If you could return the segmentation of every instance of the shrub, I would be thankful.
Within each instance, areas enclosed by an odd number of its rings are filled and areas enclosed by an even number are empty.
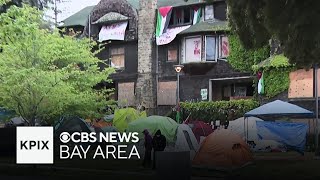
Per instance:
[[[251,99],[247,100],[241,100],[221,101],[199,102],[195,103],[191,103],[185,102],[181,103],[181,108],[183,116],[183,120],[184,120],[190,115],[189,119],[190,118],[196,120],[201,120],[205,122],[216,121],[214,120],[226,121],[233,120],[243,116],[245,113],[259,106],[259,103]]]

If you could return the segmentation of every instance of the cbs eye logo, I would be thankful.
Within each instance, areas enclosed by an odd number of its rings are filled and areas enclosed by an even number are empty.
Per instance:
[[[64,132],[60,134],[60,141],[63,143],[68,143],[70,141],[71,137],[69,133],[65,132]]]
[[[17,151],[16,163],[19,164],[53,164],[53,157],[54,153],[53,148],[53,127],[17,127],[16,151]]]

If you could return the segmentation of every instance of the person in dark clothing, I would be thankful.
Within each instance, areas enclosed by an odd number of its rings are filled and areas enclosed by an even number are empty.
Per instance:
[[[150,166],[151,164],[151,156],[153,145],[153,140],[151,135],[150,134],[146,128],[143,132],[144,136],[144,140],[145,154],[143,162],[143,166],[146,167]]]
[[[166,147],[166,138],[163,134],[162,136],[160,129],[159,131],[158,129],[153,138],[153,147],[154,151],[153,156],[153,169],[155,169],[156,156],[156,152],[159,151],[164,151],[164,150]]]

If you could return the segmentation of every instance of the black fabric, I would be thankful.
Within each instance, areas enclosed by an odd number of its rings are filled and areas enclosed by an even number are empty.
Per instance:
[[[162,135],[160,130],[158,130],[154,136],[153,139],[153,147],[155,151],[163,151],[165,149],[166,145],[166,137],[163,135]]]

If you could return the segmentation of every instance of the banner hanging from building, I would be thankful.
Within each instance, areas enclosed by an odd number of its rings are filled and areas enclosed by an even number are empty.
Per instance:
[[[125,22],[115,23],[110,25],[104,26],[101,29],[99,35],[99,42],[105,41],[108,40],[124,40],[125,36],[125,31],[127,27],[128,23],[127,21]]]
[[[176,35],[185,30],[189,28],[190,26],[189,24],[188,26],[184,26],[172,28],[168,28],[165,33],[164,33],[160,36],[156,38],[157,44],[158,45],[163,45],[168,44],[174,40],[176,36]]]

